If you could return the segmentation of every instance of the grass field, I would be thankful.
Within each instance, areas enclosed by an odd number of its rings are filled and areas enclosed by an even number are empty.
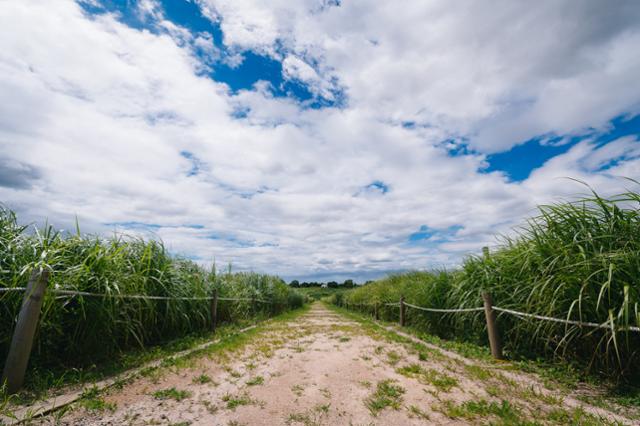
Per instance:
[[[35,266],[51,270],[48,288],[96,293],[107,297],[73,296],[46,293],[30,363],[30,385],[42,380],[49,382],[57,379],[49,377],[52,371],[75,371],[101,364],[129,351],[163,343],[178,338],[206,333],[211,327],[210,300],[165,300],[127,299],[119,296],[134,295],[168,297],[209,297],[215,288],[221,298],[263,299],[271,303],[254,303],[250,300],[219,302],[218,318],[221,323],[244,323],[276,314],[303,305],[303,296],[290,288],[278,277],[254,273],[237,273],[206,270],[192,261],[171,256],[161,242],[116,236],[108,239],[84,235],[58,233],[51,226],[41,230],[31,230],[19,224],[15,215],[10,210],[0,209],[0,281],[3,287],[26,287],[30,272]],[[22,292],[0,293],[0,359],[5,359],[23,296]]]
[[[481,291],[492,293],[495,304],[501,307],[544,316],[610,325],[609,329],[593,329],[541,321],[527,321],[511,316],[501,315],[498,322],[507,353],[513,357],[543,358],[571,362],[593,373],[635,381],[640,379],[637,366],[640,362],[640,333],[625,331],[628,326],[640,326],[640,213],[638,209],[640,193],[628,192],[606,199],[597,195],[576,201],[540,207],[539,213],[520,228],[515,236],[503,238],[500,246],[490,252],[468,257],[459,270],[434,272],[413,272],[391,276],[333,299],[338,305],[397,302],[402,294],[407,302],[421,306],[437,308],[468,308],[482,306]],[[454,314],[429,313],[408,309],[408,323],[441,337],[467,340],[486,344],[485,320],[482,312]],[[386,319],[397,318],[397,307],[382,307],[381,312]]]

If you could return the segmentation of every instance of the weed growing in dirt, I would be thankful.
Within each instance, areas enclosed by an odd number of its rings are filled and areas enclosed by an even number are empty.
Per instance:
[[[426,420],[429,420],[430,417],[429,417],[428,413],[422,410],[418,407],[415,405],[410,405],[408,411],[409,409],[410,416],[411,416]]]
[[[588,426],[593,426],[612,425],[619,426],[619,424],[606,421],[600,418],[597,418],[587,413],[580,407],[570,410],[562,409],[560,408],[550,411],[547,417],[548,420],[557,424]]]
[[[171,388],[160,390],[153,393],[154,398],[161,400],[172,399],[177,401],[181,401],[192,396],[192,392],[184,390],[179,390],[172,386]]]
[[[485,367],[473,364],[468,364],[463,367],[467,375],[472,378],[481,381],[485,381],[490,379],[494,374],[490,370]]]
[[[318,390],[324,398],[330,399],[332,395],[331,394],[330,390],[327,388],[322,388]]]
[[[330,404],[318,404],[312,409],[305,412],[297,413],[293,413],[289,415],[286,421],[286,424],[289,425],[300,423],[306,426],[320,426],[323,424],[322,419],[329,413]]]
[[[260,385],[264,384],[264,378],[261,376],[255,376],[246,382],[247,385],[249,386],[253,386]]]
[[[387,408],[391,408],[395,410],[399,410],[403,399],[403,394],[407,391],[399,385],[393,384],[396,382],[390,379],[378,382],[375,392],[368,397],[365,401],[365,404],[373,416],[377,416],[379,412]]]
[[[392,350],[387,352],[387,363],[393,366],[397,364],[402,358],[400,354],[395,351]]]
[[[107,402],[100,396],[100,392],[97,387],[93,387],[83,391],[79,405],[90,411],[103,411],[107,410],[111,411],[115,411],[116,407],[116,404]]]
[[[442,372],[432,369],[425,369],[419,364],[415,363],[396,369],[396,372],[408,377],[414,377],[422,382],[430,384],[437,388],[440,391],[448,392],[459,383],[457,379]]]
[[[257,403],[255,400],[251,399],[249,395],[245,393],[234,395],[227,393],[222,397],[222,401],[226,402],[226,407],[232,410],[239,406],[250,405]]]
[[[519,409],[510,403],[509,401],[503,400],[499,403],[495,402],[489,402],[485,399],[481,399],[476,401],[472,400],[457,404],[451,401],[444,401],[443,407],[434,407],[435,411],[440,411],[448,417],[453,419],[462,418],[469,420],[480,418],[485,418],[491,416],[497,416],[503,423],[514,424],[520,424],[521,413]]]
[[[295,395],[299,397],[302,396],[303,393],[305,388],[303,385],[297,384],[298,385],[293,385],[291,388],[291,390]]]
[[[211,383],[212,381],[211,377],[205,374],[202,374],[193,378],[193,383],[198,384],[204,384]]]

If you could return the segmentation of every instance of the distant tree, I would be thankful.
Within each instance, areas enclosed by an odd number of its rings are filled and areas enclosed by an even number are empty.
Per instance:
[[[352,288],[354,287],[354,283],[352,279],[347,279],[349,280],[345,280],[345,282],[343,284],[344,287],[347,288]]]
[[[302,282],[300,285],[301,288],[305,288],[309,287],[309,283],[305,282]]]
[[[328,282],[327,285],[328,288],[336,288],[338,287],[338,283],[335,281],[330,281],[332,282]]]
[[[290,286],[295,288],[299,288],[300,286],[300,284],[298,280],[293,280],[290,282]]]

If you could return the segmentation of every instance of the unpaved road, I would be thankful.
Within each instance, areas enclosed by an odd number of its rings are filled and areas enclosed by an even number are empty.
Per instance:
[[[616,421],[626,424],[635,424],[630,418],[589,406],[546,385],[535,378],[500,365],[465,358],[428,345],[418,344],[376,326],[355,321],[315,303],[310,311],[289,322],[270,321],[246,342],[156,371],[96,397],[77,404],[70,410],[38,420],[40,424],[96,425],[188,425],[397,425],[430,424],[521,424],[525,421],[535,421],[539,424],[605,424]]]

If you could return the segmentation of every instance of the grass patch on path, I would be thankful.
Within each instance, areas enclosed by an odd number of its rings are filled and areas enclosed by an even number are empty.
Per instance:
[[[395,410],[399,410],[403,401],[403,395],[406,391],[405,389],[398,385],[392,380],[383,380],[377,384],[376,389],[365,401],[365,404],[373,416],[377,416],[379,412],[387,408],[391,408]]]

